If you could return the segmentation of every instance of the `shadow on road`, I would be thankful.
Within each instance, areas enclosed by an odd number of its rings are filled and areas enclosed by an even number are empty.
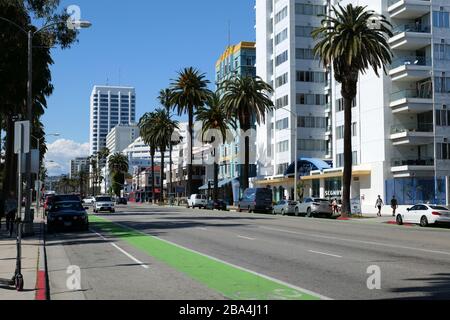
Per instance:
[[[428,278],[405,279],[406,281],[417,282],[425,282],[429,283],[429,287],[411,287],[394,289],[390,290],[395,293],[419,293],[424,295],[422,296],[403,298],[393,299],[396,300],[450,300],[450,273],[442,273],[440,274],[435,274]]]

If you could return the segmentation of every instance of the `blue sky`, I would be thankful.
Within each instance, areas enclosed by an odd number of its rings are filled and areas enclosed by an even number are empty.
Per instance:
[[[62,141],[52,146],[47,159],[56,161],[62,171],[66,170],[66,163],[70,156],[66,151],[79,146],[85,150],[89,137],[89,97],[94,84],[127,85],[136,87],[137,97],[137,117],[157,107],[156,97],[160,89],[169,86],[170,80],[176,77],[176,71],[189,66],[194,66],[207,74],[208,79],[214,81],[214,70],[215,62],[228,44],[228,22],[231,22],[231,42],[248,41],[255,41],[254,18],[254,0],[167,0],[163,1],[135,0],[122,1],[100,0],[61,0],[62,6],[77,5],[81,10],[81,18],[89,20],[94,24],[91,28],[80,32],[79,43],[68,50],[53,50],[55,64],[52,68],[53,83],[55,87],[54,94],[48,99],[48,109],[43,119],[47,133],[61,133],[61,139],[67,140],[65,151],[61,149]],[[62,153],[67,155],[63,159],[59,159]],[[49,138],[49,144],[56,140]]]

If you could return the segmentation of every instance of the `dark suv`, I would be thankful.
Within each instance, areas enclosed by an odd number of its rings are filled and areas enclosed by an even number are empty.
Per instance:
[[[267,188],[249,188],[251,189],[246,189],[242,198],[239,202],[238,207],[238,212],[247,211],[250,213],[255,212],[272,213],[273,207],[273,193],[271,189]]]

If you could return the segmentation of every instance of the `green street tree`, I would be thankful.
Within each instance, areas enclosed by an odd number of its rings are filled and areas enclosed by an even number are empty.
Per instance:
[[[266,113],[274,107],[272,100],[269,98],[269,94],[273,93],[273,88],[259,77],[247,77],[235,76],[221,83],[219,90],[222,95],[222,103],[228,118],[239,120],[240,128],[245,132],[250,130],[256,124],[265,123]],[[250,139],[247,135],[245,138],[245,161],[243,171],[243,176],[241,180],[243,184],[241,187],[244,190],[249,187],[249,157]]]
[[[351,214],[350,197],[350,192],[352,176],[352,140],[351,136],[352,112],[352,104],[357,94],[357,85],[360,73],[365,74],[370,67],[378,77],[380,68],[386,73],[386,66],[392,63],[392,53],[388,39],[392,36],[391,25],[384,16],[379,15],[365,7],[350,4],[345,7],[339,6],[333,6],[330,15],[325,15],[321,27],[314,30],[311,35],[318,41],[314,49],[315,54],[319,56],[324,66],[332,67],[336,81],[342,84],[341,94],[344,100],[344,163],[343,186],[343,197],[342,216],[346,217]]]
[[[192,192],[193,161],[194,159],[193,153],[194,139],[193,135],[194,125],[194,113],[196,109],[205,105],[211,94],[211,92],[208,88],[209,81],[205,79],[205,75],[198,70],[192,67],[190,67],[178,72],[178,78],[174,80],[171,86],[171,103],[177,110],[180,116],[187,112],[189,121],[188,128],[190,138],[188,142],[190,153],[190,159],[188,159],[188,181],[186,191],[188,197],[190,197]]]
[[[152,129],[156,116],[155,112],[151,112],[144,114],[141,118],[139,122],[140,134],[145,144],[150,147],[151,165],[151,169],[152,175],[151,179],[152,183],[152,202],[155,203],[155,169],[154,171],[155,165],[154,161],[157,148],[157,145],[152,136]]]

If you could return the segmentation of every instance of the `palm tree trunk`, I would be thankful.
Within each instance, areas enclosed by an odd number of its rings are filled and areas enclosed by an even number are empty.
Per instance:
[[[17,172],[16,157],[14,153],[14,123],[11,115],[6,116],[6,131],[5,162],[4,171],[3,178],[4,176],[3,187],[3,193],[4,199],[8,198],[11,192],[14,192],[14,194],[17,194],[17,180],[16,176]]]
[[[172,172],[172,160],[173,146],[171,142],[170,144],[170,148],[169,153],[170,151],[169,158],[169,178],[169,185],[170,187],[168,188],[169,192],[170,193],[169,198],[173,195],[173,190],[172,185],[173,181]]]
[[[165,155],[165,151],[161,151],[161,158],[160,177],[160,198],[159,200],[161,205],[165,204],[164,203],[164,171]]]
[[[219,165],[217,162],[216,152],[217,152],[216,148],[214,148],[214,159],[215,157],[214,164],[214,190],[213,199],[216,203],[218,199],[218,179],[219,169]]]
[[[243,185],[242,187],[244,192],[248,187],[249,189],[249,165],[250,159],[249,161],[250,144],[249,137],[245,137],[245,164],[243,170]]]
[[[151,179],[152,183],[152,202],[154,205],[155,201],[155,168],[154,164],[155,152],[152,152],[151,156],[151,160],[152,170],[151,168],[152,175]]]
[[[189,139],[190,159],[188,159],[188,182],[186,188],[187,197],[189,198],[192,194],[193,172],[192,173],[194,157],[193,153],[194,141],[193,132],[194,120],[193,109],[191,106],[189,109],[189,133],[190,137]]]
[[[344,171],[343,175],[342,216],[344,218],[351,214],[350,198],[352,177],[353,162],[352,149],[352,105],[357,92],[357,81],[348,80],[350,81],[345,81],[342,85],[342,94],[344,101]]]

